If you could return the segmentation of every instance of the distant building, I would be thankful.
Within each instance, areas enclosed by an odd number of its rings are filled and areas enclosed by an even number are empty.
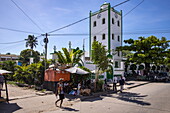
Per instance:
[[[0,61],[4,61],[13,60],[18,60],[19,59],[19,55],[12,55],[14,54],[8,55],[4,54],[0,54]]]

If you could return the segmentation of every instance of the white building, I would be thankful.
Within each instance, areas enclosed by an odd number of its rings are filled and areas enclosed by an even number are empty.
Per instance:
[[[0,61],[4,61],[13,60],[18,60],[19,59],[19,55],[15,55],[11,54],[13,55],[0,54]]]
[[[122,34],[122,11],[119,12],[115,10],[115,9],[111,7],[110,3],[103,3],[105,4],[101,5],[100,10],[93,12],[90,11],[90,26],[89,24],[90,30],[90,41],[89,39],[90,46],[89,51],[91,57],[91,50],[93,41],[97,41],[102,43],[102,44],[106,46],[106,48],[108,51],[108,57],[110,57],[114,62],[114,75],[123,75],[124,71],[124,69],[122,59],[122,52],[117,52],[115,51],[116,47],[121,46],[122,44],[123,39]],[[88,64],[86,64],[86,67],[95,67]]]

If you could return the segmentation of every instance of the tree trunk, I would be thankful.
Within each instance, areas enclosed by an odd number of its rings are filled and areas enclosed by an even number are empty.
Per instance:
[[[94,88],[94,92],[98,91],[97,90],[97,83],[99,79],[99,71],[97,66],[96,65],[95,76]]]

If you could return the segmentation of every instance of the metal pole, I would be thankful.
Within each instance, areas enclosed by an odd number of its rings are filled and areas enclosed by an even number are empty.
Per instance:
[[[5,84],[6,94],[6,101],[9,103],[8,90],[7,86],[6,77],[4,75],[5,80]]]

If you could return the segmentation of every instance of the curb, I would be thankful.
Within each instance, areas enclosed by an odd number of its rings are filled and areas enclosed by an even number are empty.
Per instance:
[[[119,92],[121,90],[113,91],[114,90],[110,90],[108,91],[96,93],[94,93],[90,96],[84,96],[80,97],[80,100],[84,101],[84,100],[97,97],[101,97],[99,96],[110,94]],[[138,85],[133,85],[128,87],[127,86],[125,90],[131,89],[137,87],[151,83],[147,81],[148,82],[137,84]]]

